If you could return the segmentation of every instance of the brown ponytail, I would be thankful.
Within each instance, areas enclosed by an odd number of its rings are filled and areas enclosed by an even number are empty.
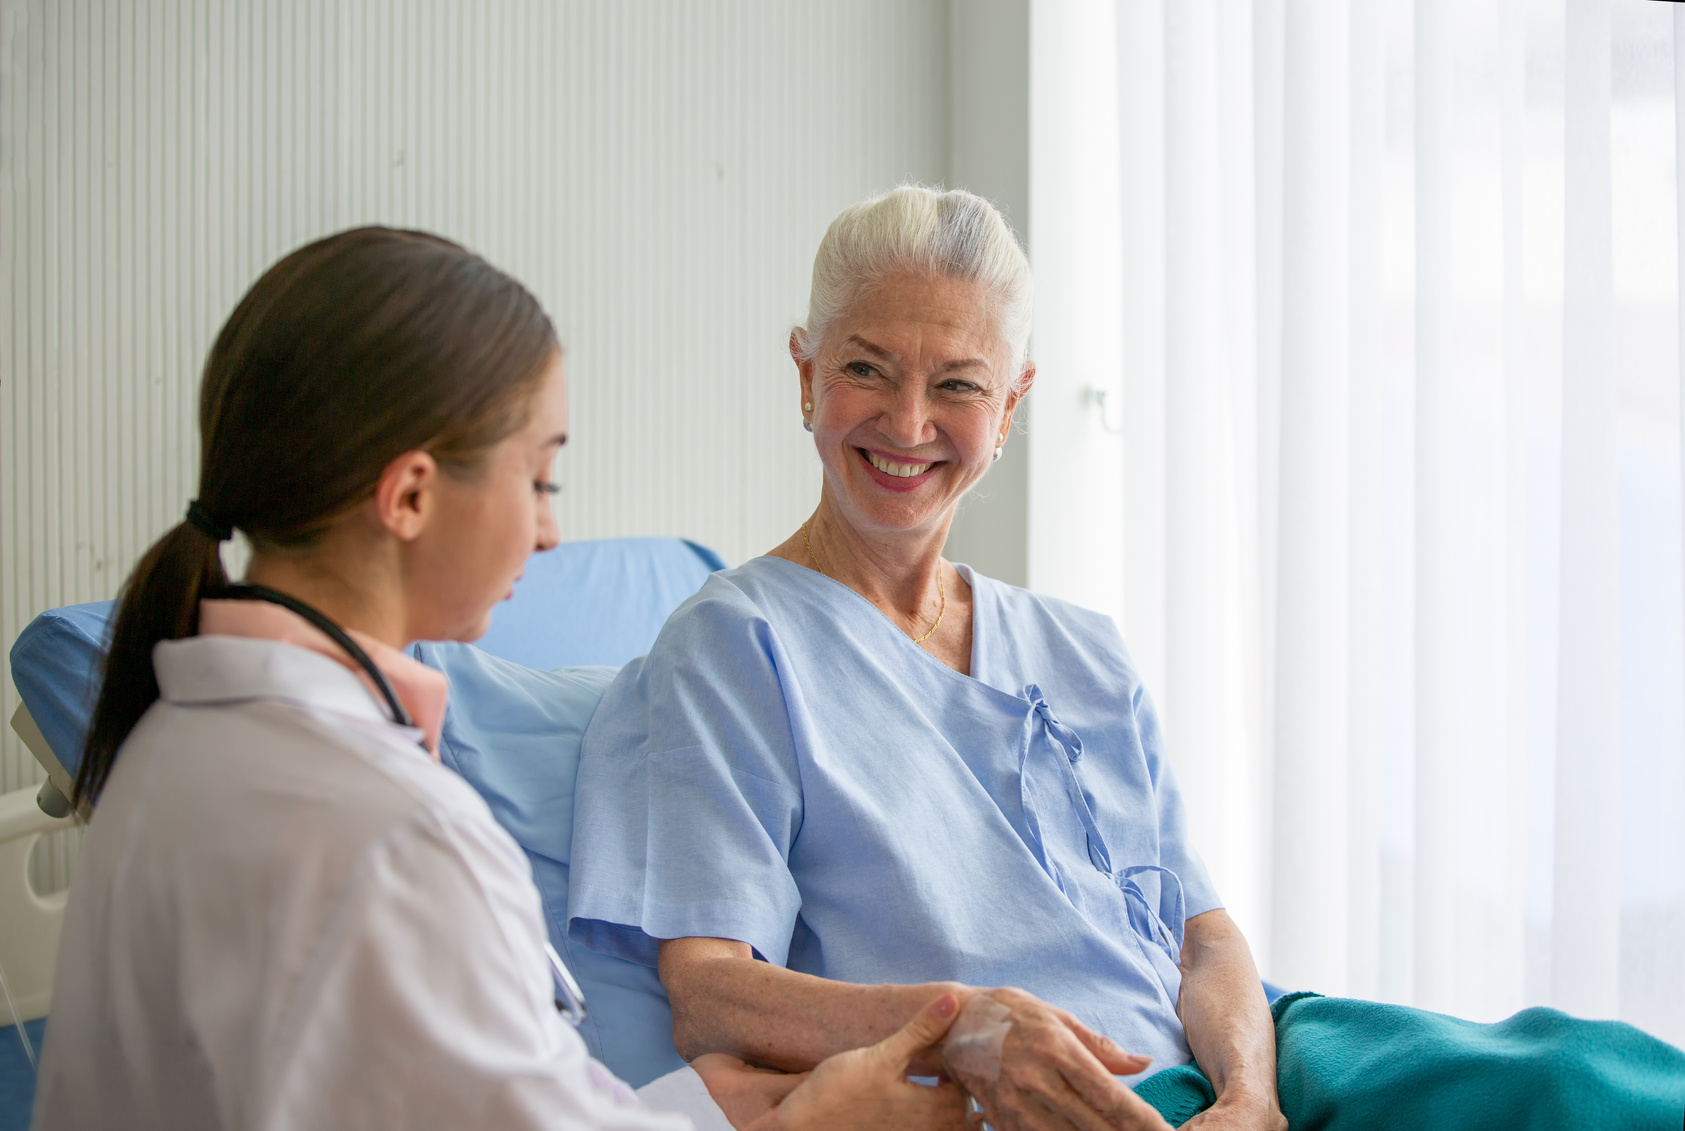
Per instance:
[[[522,285],[458,245],[425,233],[363,227],[323,239],[285,256],[256,282],[224,325],[206,361],[200,399],[201,471],[195,519],[173,527],[141,559],[123,587],[98,698],[75,783],[77,806],[95,802],[130,731],[160,695],[151,656],[157,642],[196,635],[201,595],[226,583],[217,534],[238,527],[258,550],[306,547],[338,517],[370,496],[383,469],[404,451],[427,450],[451,473],[470,475],[488,449],[523,426],[532,394],[558,348],[553,326],[537,301]]]

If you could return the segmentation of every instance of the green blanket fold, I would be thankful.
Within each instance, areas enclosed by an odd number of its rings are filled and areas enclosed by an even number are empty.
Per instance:
[[[1281,1108],[1293,1131],[1366,1131],[1389,1128],[1430,1128],[1436,1131],[1545,1131],[1598,1128],[1680,1130],[1685,1124],[1685,1053],[1622,1022],[1578,1020],[1552,1009],[1530,1008],[1496,1024],[1479,1024],[1407,1007],[1296,993],[1279,999],[1272,1008],[1276,1027]],[[1136,1088],[1173,1126],[1179,1126],[1215,1101],[1211,1086],[1196,1064],[1160,1071]]]

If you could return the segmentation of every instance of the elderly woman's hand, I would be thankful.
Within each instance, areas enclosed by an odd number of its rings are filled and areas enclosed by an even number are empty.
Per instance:
[[[1289,1125],[1272,1096],[1246,1095],[1230,1092],[1219,1098],[1216,1103],[1183,1125],[1184,1131],[1289,1131]]]
[[[1126,1053],[1111,1041],[1093,1032],[1070,1014],[1018,989],[995,989],[969,1004],[967,1022],[976,1017],[977,1023],[951,1033],[944,1049],[945,1070],[982,1104],[987,1121],[997,1131],[1052,1131],[1118,1129],[1168,1131],[1168,1125],[1151,1106],[1114,1078],[1116,1074],[1135,1074],[1149,1066],[1150,1058]]]
[[[928,1087],[907,1080],[909,1066],[945,1035],[959,1008],[954,994],[945,994],[930,1002],[900,1030],[876,1044],[828,1057],[810,1073],[786,1074],[756,1069],[735,1058],[712,1053],[698,1058],[691,1064],[734,1126],[749,1131],[826,1131],[854,1129],[904,1129],[908,1131],[966,1131],[976,1123],[968,1117],[966,1095],[951,1081]]]

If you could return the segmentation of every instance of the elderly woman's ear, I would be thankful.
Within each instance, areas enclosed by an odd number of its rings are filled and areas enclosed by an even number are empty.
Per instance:
[[[788,343],[789,351],[798,369],[800,392],[801,414],[802,425],[808,432],[812,432],[813,396],[813,379],[814,365],[811,358],[804,356],[801,339],[801,333],[799,329],[791,331]]]
[[[1013,399],[1014,406],[1030,391],[1037,373],[1037,368],[1035,364],[1027,361],[1023,365],[1017,383],[1017,387]]]
[[[998,460],[1010,435],[1016,409],[1033,384],[1037,369],[1033,363],[1026,362],[1008,395],[998,437],[994,458]]]

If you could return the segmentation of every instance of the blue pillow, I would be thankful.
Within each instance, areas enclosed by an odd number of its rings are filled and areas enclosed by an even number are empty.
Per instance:
[[[35,618],[16,639],[10,652],[12,678],[18,693],[63,769],[72,780],[77,772],[100,681],[109,623],[115,611],[115,601],[105,601],[48,610]]]
[[[726,566],[715,552],[692,542],[671,538],[620,538],[563,543],[553,550],[531,555],[510,599],[493,608],[489,630],[475,643],[482,651],[535,668],[604,664],[619,666],[648,652],[671,612],[704,584],[709,574]]]
[[[684,1065],[673,1045],[671,1008],[654,969],[569,944],[566,927],[574,790],[583,733],[617,669],[609,667],[580,667],[537,670],[495,657],[468,644],[424,643],[414,647],[417,658],[449,676],[452,691],[439,745],[442,761],[466,779],[527,854],[542,898],[549,937],[582,986],[590,1014],[580,1031],[592,1053],[620,1077],[636,1088]]]

